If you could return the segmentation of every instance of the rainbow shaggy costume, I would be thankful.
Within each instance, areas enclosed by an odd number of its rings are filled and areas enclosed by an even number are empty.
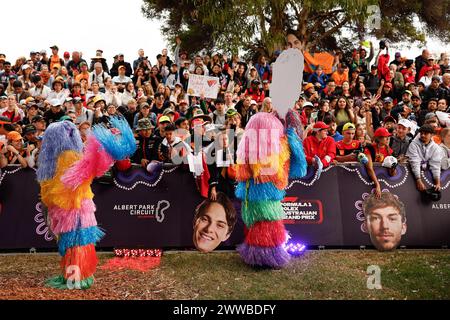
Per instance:
[[[285,249],[284,245],[287,239],[286,232],[283,222],[284,214],[281,202],[284,197],[289,178],[302,178],[306,173],[307,165],[301,141],[292,125],[288,124],[286,131],[280,120],[272,114],[266,113],[259,113],[251,117],[247,125],[237,151],[237,178],[239,182],[236,191],[236,195],[242,202],[242,218],[248,229],[244,243],[237,248],[244,262],[252,266],[260,267],[281,268],[289,262],[290,256]]]
[[[125,120],[117,118],[112,118],[110,123],[113,128],[109,129],[103,125],[95,126],[84,147],[78,130],[72,122],[64,121],[51,124],[45,132],[42,146],[38,161],[37,178],[41,187],[41,199],[48,209],[50,228],[57,237],[59,253],[63,257],[61,263],[62,275],[48,280],[46,285],[63,289],[68,288],[68,279],[78,289],[86,289],[92,286],[94,279],[93,275],[96,269],[98,261],[95,250],[95,245],[105,234],[98,228],[95,213],[96,208],[92,200],[94,196],[90,186],[94,178],[101,176],[113,165],[114,161],[123,159],[134,153],[136,146],[132,131]]]

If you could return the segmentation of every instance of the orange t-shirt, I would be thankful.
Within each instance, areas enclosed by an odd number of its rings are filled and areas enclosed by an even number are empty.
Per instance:
[[[345,71],[341,74],[339,74],[336,70],[331,76],[334,81],[335,81],[337,87],[338,86],[342,86],[343,82],[348,81],[348,71]]]

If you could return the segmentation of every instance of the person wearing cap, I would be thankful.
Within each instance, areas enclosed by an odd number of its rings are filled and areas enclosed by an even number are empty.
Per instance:
[[[50,61],[50,69],[53,69],[54,65],[59,64],[60,66],[64,66],[64,60],[59,57],[58,53],[59,49],[58,46],[54,45],[53,46],[49,48],[52,50],[52,54],[49,59]]]
[[[37,146],[37,131],[35,125],[31,124],[30,124],[23,126],[23,130],[22,135],[25,143],[35,145],[33,146]]]
[[[68,65],[70,60],[70,53],[66,51],[65,53],[64,51],[63,58],[64,63],[60,66],[65,66],[67,68]]]
[[[439,191],[441,187],[440,183],[441,167],[441,163],[443,156],[443,151],[432,139],[434,132],[433,126],[426,124],[419,128],[419,134],[413,139],[409,146],[406,154],[408,158],[412,173],[416,181],[416,186],[419,191],[425,191],[426,187],[422,179],[421,172],[429,169],[431,171],[434,181],[434,186],[436,191]]]
[[[402,94],[402,101],[400,102],[392,109],[391,114],[396,120],[398,120],[400,114],[403,118],[408,118],[411,113],[412,113],[413,107],[411,101],[412,95],[413,95],[411,91],[409,90],[404,90]]]
[[[97,48],[95,57],[91,58],[91,63],[89,69],[90,72],[93,72],[95,69],[95,64],[99,62],[102,68],[102,71],[109,73],[109,68],[105,58],[102,56],[103,52],[102,50],[98,49]]]
[[[26,108],[26,115],[22,120],[22,124],[24,125],[28,125],[32,123],[32,119],[41,112],[39,112],[39,107],[35,101],[31,101],[30,103],[27,103]]]
[[[54,122],[60,121],[58,120],[65,115],[65,113],[62,109],[62,104],[60,100],[58,99],[53,99],[51,100],[50,101],[50,110],[48,110],[44,113],[44,117],[46,121],[47,126]]]
[[[421,76],[419,76],[421,72],[423,67],[428,65],[428,60],[430,56],[430,53],[428,49],[423,49],[421,55],[415,58],[416,75],[415,80],[416,84],[418,82]]]
[[[156,149],[161,140],[160,138],[153,135],[153,131],[154,127],[149,118],[143,118],[138,121],[135,131],[138,133],[137,139],[138,147],[135,153],[132,158],[132,162],[140,164],[145,169],[149,163],[154,160],[157,160],[157,156]]]
[[[39,114],[32,118],[31,124],[33,124],[36,128],[37,131],[36,136],[39,137],[43,135],[47,126],[46,123],[45,118],[41,115]]]
[[[118,75],[112,78],[113,83],[117,85],[118,85],[119,92],[123,92],[124,88],[127,83],[132,81],[131,78],[126,75],[126,68],[124,65],[120,65],[119,67],[118,65]]]
[[[432,79],[434,75],[434,71],[432,66],[424,66],[421,70],[421,75],[418,82],[422,82],[427,88],[430,84],[431,86]]]
[[[389,141],[392,134],[384,127],[380,127],[374,131],[374,143],[367,145],[364,152],[369,159],[374,163],[383,164],[385,158],[392,156],[393,150],[389,146]],[[394,176],[396,174],[396,170],[395,166],[388,169],[388,171],[390,176]]]
[[[12,131],[7,134],[7,138],[8,144],[6,147],[6,153],[4,150],[3,153],[7,160],[8,164],[20,164],[22,168],[26,168],[28,165],[26,158],[26,153],[27,151],[24,145],[22,136],[16,131]]]
[[[150,105],[146,102],[139,104],[139,112],[135,114],[132,128],[136,129],[139,120],[144,118],[148,118],[151,122],[153,126],[157,123],[157,119],[156,114],[152,113]]]
[[[188,113],[189,109],[189,105],[187,100],[185,99],[183,99],[179,101],[178,108],[178,112],[181,118],[182,117],[187,118]]]
[[[259,105],[261,104],[265,97],[265,95],[264,91],[259,88],[260,84],[260,80],[256,78],[251,81],[250,89],[249,87],[245,92],[246,97],[247,96],[251,96],[252,100],[256,101]]]
[[[74,98],[73,99],[73,104],[76,118],[74,122],[77,126],[78,125],[84,122],[89,122],[92,126],[94,114],[92,110],[90,110],[83,106],[83,99],[80,97],[76,97]]]
[[[373,164],[371,160],[364,155],[364,148],[363,144],[359,141],[354,139],[356,132],[356,126],[352,123],[349,122],[344,125],[342,130],[343,136],[343,140],[336,143],[336,156],[335,163],[340,162],[340,163],[351,162],[361,162],[365,167],[369,176],[375,185],[375,193],[378,198],[381,196],[381,186],[377,178],[373,168]]]
[[[401,59],[402,57],[400,52],[396,52],[395,55],[395,56],[394,60],[390,62],[390,65],[396,65],[398,67],[402,63]]]
[[[157,120],[157,124],[158,126],[154,133],[154,135],[162,140],[165,136],[165,132],[164,130],[166,126],[172,123],[170,117],[166,116],[162,116]]]
[[[314,165],[318,167],[327,167],[331,164],[334,159],[336,155],[336,145],[334,139],[328,136],[328,128],[330,127],[323,122],[319,121],[314,124],[312,134],[304,140],[304,147],[306,159],[309,165]]]
[[[123,53],[119,53],[117,56],[117,62],[113,63],[113,64],[110,70],[110,74],[113,78],[119,75],[119,68],[120,66],[124,66],[125,68],[124,74],[126,77],[130,77],[132,74],[132,68],[130,63],[124,61],[124,55]]]
[[[410,143],[412,139],[410,136],[410,132],[412,127],[411,121],[404,119],[400,119],[397,125],[397,129],[395,135],[391,137],[390,142],[390,147],[393,149],[392,156],[398,158],[399,162],[406,161],[405,157]]]
[[[385,97],[383,100],[383,107],[380,112],[380,120],[384,119],[388,116],[390,116],[394,105],[393,100],[391,97]]]

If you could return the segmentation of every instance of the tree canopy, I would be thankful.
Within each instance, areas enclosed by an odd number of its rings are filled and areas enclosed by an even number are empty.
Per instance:
[[[424,43],[431,36],[437,37],[443,41],[450,41],[450,0],[319,0],[155,0],[143,0],[142,11],[148,19],[158,19],[163,23],[162,32],[170,44],[175,45],[175,37],[179,36],[183,43],[183,48],[191,53],[195,53],[202,49],[209,51],[219,49],[235,52],[240,49],[263,53],[270,56],[274,50],[283,48],[285,41],[285,37],[288,32],[294,33],[309,50],[333,50],[356,40],[363,40],[369,36],[375,36],[380,39],[387,39],[392,43],[406,41],[413,43],[417,41]]]

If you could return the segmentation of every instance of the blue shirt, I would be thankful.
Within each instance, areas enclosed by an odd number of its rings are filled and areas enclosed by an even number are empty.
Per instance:
[[[343,140],[343,135],[342,135],[338,132],[336,131],[334,135],[330,136],[334,139],[335,142],[339,142],[339,141]]]

